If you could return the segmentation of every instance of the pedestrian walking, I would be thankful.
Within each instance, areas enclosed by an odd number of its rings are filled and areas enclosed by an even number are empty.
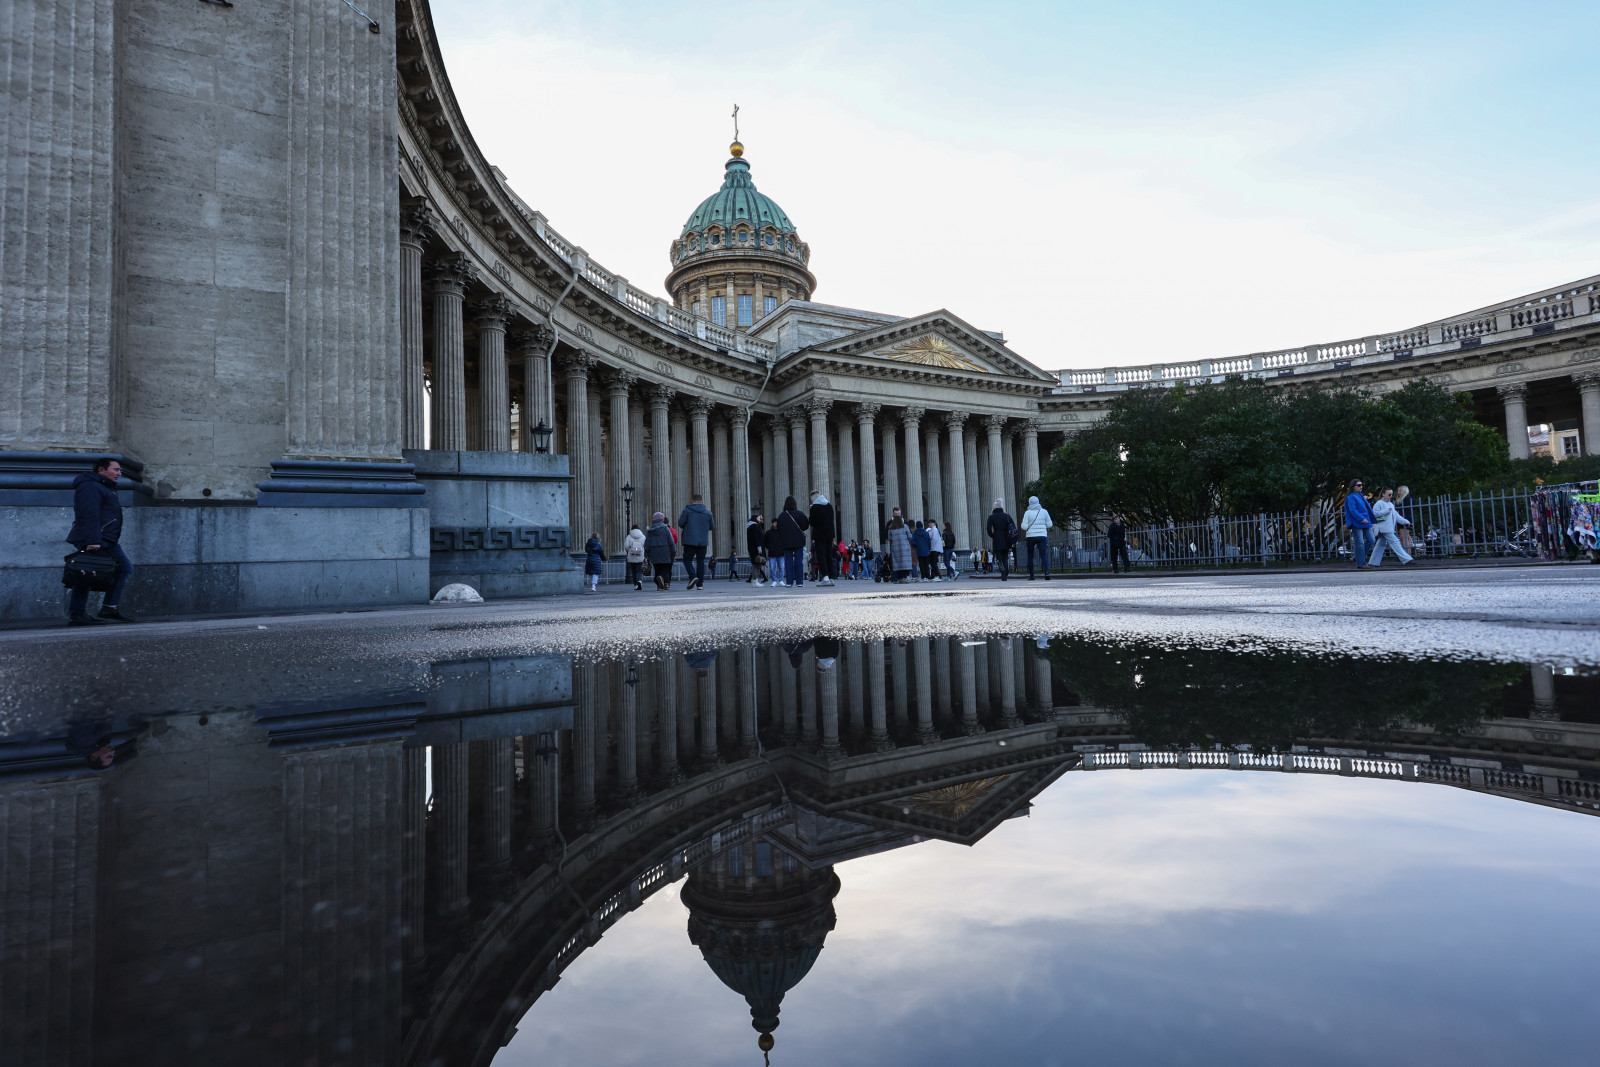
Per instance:
[[[592,534],[585,544],[585,556],[584,573],[588,582],[587,591],[593,592],[597,591],[598,582],[602,574],[606,555],[602,543],[597,534]]]
[[[691,496],[691,503],[684,508],[679,517],[678,524],[681,534],[685,568],[689,578],[688,590],[704,590],[706,552],[710,542],[710,534],[715,528],[714,516],[703,500],[703,494],[696,493]]]
[[[120,544],[123,523],[122,508],[116,487],[123,469],[116,458],[97,459],[93,472],[81,472],[72,483],[74,495],[74,521],[65,540],[80,552],[94,553],[111,558],[115,563],[112,587],[103,595],[101,609],[96,617],[88,613],[89,586],[87,582],[71,587],[68,605],[69,625],[94,625],[102,622],[131,623],[137,621],[119,610],[120,600],[133,574],[133,565]]]
[[[947,521],[942,528],[944,546],[942,558],[945,570],[945,578],[950,581],[954,581],[960,576],[956,567],[957,543],[957,534],[955,526]]]
[[[755,513],[751,518],[746,528],[746,540],[747,552],[751,561],[751,574],[746,583],[763,587],[766,583],[767,570],[766,566],[765,527],[763,514]]]
[[[821,584],[827,586],[833,585],[837,569],[836,564],[837,528],[835,507],[820,490],[813,490],[810,495],[809,523],[817,573]]]
[[[803,588],[805,573],[805,533],[810,524],[807,514],[801,513],[793,495],[785,498],[784,507],[777,520],[778,538],[784,561],[783,565],[785,584],[791,588]]]
[[[993,509],[986,523],[986,534],[990,538],[992,551],[998,563],[1002,581],[1008,580],[1009,570],[1007,556],[1017,536],[1017,526],[1012,517],[1005,511],[1002,499],[996,498],[993,503]]]
[[[772,588],[777,589],[784,585],[785,567],[784,551],[782,546],[778,520],[774,519],[763,533],[763,544],[769,564],[769,581]]]
[[[1344,516],[1350,531],[1355,565],[1357,569],[1365,569],[1374,545],[1373,530],[1373,510],[1362,492],[1363,484],[1360,479],[1350,481],[1344,505]]]
[[[645,534],[637,524],[633,524],[624,542],[624,555],[628,581],[632,582],[636,590],[642,590],[642,569],[645,558]]]
[[[658,590],[664,591],[669,590],[676,545],[672,529],[666,522],[666,514],[656,511],[652,516],[651,524],[645,536],[645,554]]]
[[[1410,525],[1410,521],[1400,513],[1394,502],[1396,491],[1386,487],[1380,492],[1378,500],[1371,506],[1374,520],[1375,547],[1370,555],[1369,566],[1379,567],[1386,547],[1394,553],[1403,566],[1414,564],[1414,559],[1403,545],[1397,530]]]
[[[1048,511],[1042,506],[1037,496],[1030,496],[1028,506],[1019,525],[1026,549],[1029,580],[1035,580],[1034,559],[1036,552],[1040,560],[1045,580],[1050,580],[1048,552],[1048,531],[1054,526]]]
[[[929,546],[925,576],[934,581],[943,581],[940,564],[944,548],[943,535],[936,521],[929,519],[925,527],[925,532],[928,538]]]
[[[893,582],[904,583],[916,565],[910,530],[901,514],[900,509],[895,508],[887,530],[888,557],[887,565]]]
[[[916,520],[911,537],[914,556],[916,573],[919,580],[928,580],[932,577],[929,572],[928,562],[931,549],[931,538],[923,521]]]
[[[1117,573],[1118,561],[1120,557],[1124,573],[1131,573],[1131,569],[1126,540],[1127,529],[1121,514],[1113,514],[1111,523],[1107,526],[1107,542],[1113,573]]]
[[[1406,485],[1396,486],[1394,499],[1397,515],[1397,534],[1406,553],[1414,553],[1412,508],[1410,502],[1410,490]]]

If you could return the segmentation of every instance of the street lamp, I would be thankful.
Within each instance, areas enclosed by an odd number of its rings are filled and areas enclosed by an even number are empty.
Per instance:
[[[631,507],[635,491],[630,482],[621,488],[621,492],[625,507],[625,526],[631,529],[632,525],[631,520]]]
[[[553,435],[553,429],[547,425],[541,417],[537,425],[531,431],[536,453],[545,454],[549,452],[551,439]]]

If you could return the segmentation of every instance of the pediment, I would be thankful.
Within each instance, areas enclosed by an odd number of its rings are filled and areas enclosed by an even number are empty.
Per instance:
[[[1017,356],[993,337],[972,327],[949,312],[941,311],[873,326],[813,347],[813,352],[882,360],[927,368],[929,372],[979,374],[1026,378],[1054,384],[1055,378]]]
[[[937,785],[898,797],[863,804],[835,813],[836,817],[906,833],[966,844],[974,843],[1001,822],[1026,810],[1031,800],[1072,765],[1070,760],[1059,760],[1052,763]]]

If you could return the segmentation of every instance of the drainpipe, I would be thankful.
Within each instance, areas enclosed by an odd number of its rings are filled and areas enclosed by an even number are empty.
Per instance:
[[[545,424],[553,430],[555,425],[554,411],[555,401],[555,381],[553,373],[553,354],[559,342],[559,326],[556,315],[557,310],[576,284],[580,273],[578,268],[574,266],[572,276],[565,288],[552,306],[548,315],[548,321],[551,328],[552,338],[544,359],[546,366],[548,420]]]
[[[769,362],[759,355],[756,359],[761,359],[766,368],[766,374],[760,387],[753,398],[745,405],[747,434],[746,443],[747,458],[745,463],[746,473],[745,497],[747,504],[751,493],[750,463],[748,458],[749,448],[748,430],[750,425],[752,409],[764,391],[770,381],[775,361]]]

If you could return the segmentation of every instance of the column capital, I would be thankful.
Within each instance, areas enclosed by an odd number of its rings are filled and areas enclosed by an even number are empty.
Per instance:
[[[649,388],[645,393],[653,409],[668,409],[676,395],[676,391],[668,387],[656,385]]]
[[[611,371],[604,377],[609,396],[614,397],[627,395],[631,388],[638,380],[637,376],[621,371]]]
[[[1504,400],[1525,400],[1528,390],[1527,385],[1523,383],[1511,383],[1497,386],[1496,392]]]
[[[511,316],[513,308],[511,303],[503,294],[495,293],[486,299],[472,304],[468,310],[476,326],[480,329],[495,329],[504,330]]]
[[[1600,371],[1591,371],[1572,374],[1572,380],[1581,393],[1600,390]]]
[[[408,243],[420,248],[425,246],[432,237],[438,220],[425,200],[418,199],[402,204],[400,214],[400,236],[402,243]]]
[[[908,406],[903,409],[901,417],[903,423],[907,425],[919,424],[926,414],[926,408],[919,406]]]
[[[514,348],[533,351],[537,354],[547,350],[554,339],[554,334],[547,325],[536,324],[526,329],[519,330],[508,335],[508,344]]]
[[[780,414],[783,419],[787,420],[792,428],[798,426],[803,430],[809,420],[808,416],[804,408],[799,406],[793,406],[783,410]]]
[[[829,397],[814,396],[807,399],[804,405],[805,409],[813,418],[819,416],[826,416],[832,406],[833,402]]]
[[[857,404],[856,417],[858,422],[863,423],[873,422],[882,409],[882,404],[868,401]]]
[[[1004,415],[994,414],[984,417],[984,424],[989,433],[997,434],[1002,432],[1005,429],[1008,417]]]
[[[467,286],[478,279],[477,273],[465,256],[461,254],[451,254],[439,258],[426,265],[424,273],[431,291],[439,293],[452,293],[463,296]]]
[[[706,421],[714,405],[710,399],[702,396],[689,396],[686,401],[686,408],[691,419],[698,421]]]
[[[1041,425],[1040,420],[1031,418],[1021,420],[1019,428],[1021,434],[1025,437],[1036,437],[1040,429]]]
[[[943,418],[947,431],[952,432],[963,430],[968,417],[966,412],[951,411],[944,414]]]
[[[575,350],[563,355],[559,362],[559,366],[568,381],[579,379],[586,379],[591,370],[598,362],[592,355],[582,350]]]
[[[741,426],[748,427],[749,419],[749,414],[746,408],[741,405],[730,405],[727,417],[731,426]]]

